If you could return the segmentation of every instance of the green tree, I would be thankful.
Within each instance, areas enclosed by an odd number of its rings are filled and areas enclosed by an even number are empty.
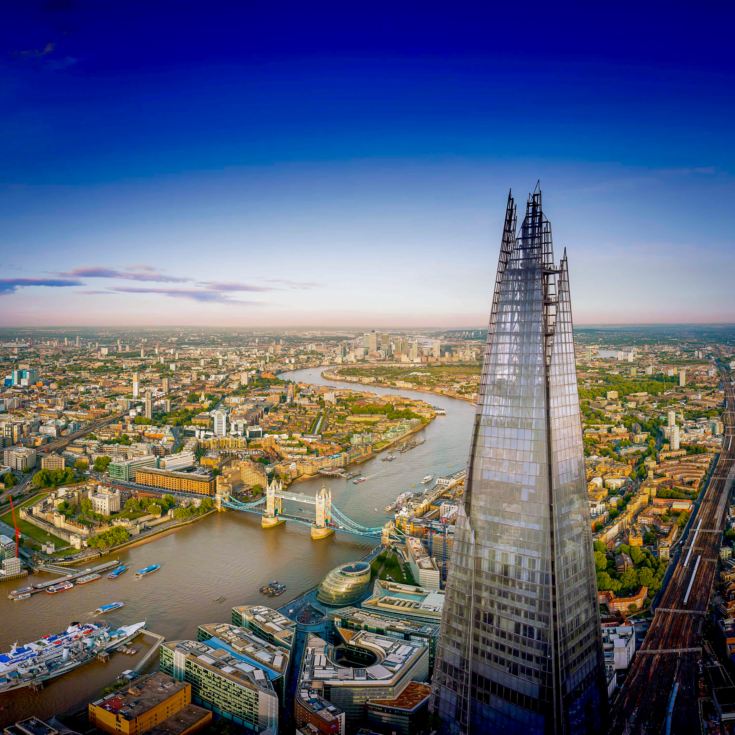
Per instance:
[[[75,469],[81,472],[87,471],[89,467],[89,463],[87,459],[80,458],[75,461],[74,466]]]
[[[163,512],[162,506],[155,502],[151,502],[147,508],[147,512],[152,515],[160,517]]]
[[[0,479],[3,483],[6,488],[10,488],[14,487],[17,483],[17,479],[13,472],[6,472]]]
[[[608,563],[607,557],[605,553],[599,551],[595,551],[594,554],[595,566],[598,571],[604,571],[607,569]]]
[[[102,473],[106,472],[111,461],[110,457],[106,455],[101,455],[95,459],[93,467],[95,472]]]
[[[637,590],[640,585],[637,571],[634,569],[625,570],[620,577],[621,588],[626,591],[633,592]]]

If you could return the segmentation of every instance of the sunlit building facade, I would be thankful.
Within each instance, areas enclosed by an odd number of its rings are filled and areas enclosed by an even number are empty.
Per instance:
[[[573,735],[602,732],[606,713],[604,661],[598,611],[575,365],[566,252],[558,265],[554,263],[550,224],[543,214],[539,190],[529,197],[525,218],[517,235],[515,202],[509,197],[500,254],[463,503],[459,513],[434,674],[432,707],[441,722],[441,732],[464,735],[497,732],[506,735]]]

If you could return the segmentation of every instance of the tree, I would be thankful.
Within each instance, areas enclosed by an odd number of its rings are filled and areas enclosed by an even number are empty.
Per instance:
[[[17,483],[17,479],[13,472],[7,472],[0,478],[6,488],[10,488],[14,487]]]
[[[90,516],[93,512],[93,508],[91,500],[87,497],[83,497],[80,501],[80,513],[85,516]]]
[[[87,459],[80,458],[75,461],[74,466],[75,469],[81,472],[87,471],[89,467],[89,463]]]
[[[627,591],[634,591],[638,589],[639,585],[639,581],[638,572],[634,569],[627,569],[620,577],[621,588]]]
[[[106,472],[111,461],[110,457],[106,455],[101,455],[95,459],[93,467],[95,472],[102,473]]]
[[[608,563],[607,557],[605,553],[599,551],[595,551],[594,554],[595,566],[598,571],[606,571]]]
[[[163,512],[163,508],[159,504],[155,502],[151,502],[147,508],[148,513],[160,517]]]
[[[634,564],[638,566],[642,563],[645,557],[643,550],[639,547],[632,546],[634,547],[630,547],[630,556]]]

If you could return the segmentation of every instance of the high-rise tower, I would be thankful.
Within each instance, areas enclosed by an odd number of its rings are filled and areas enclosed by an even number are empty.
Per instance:
[[[601,732],[606,713],[606,691],[577,388],[566,252],[558,265],[554,264],[550,223],[542,213],[539,188],[528,199],[525,220],[516,236],[516,205],[509,194],[463,501],[457,526],[434,676],[433,709],[441,723],[441,732],[465,735],[489,733],[535,735],[577,735]]]

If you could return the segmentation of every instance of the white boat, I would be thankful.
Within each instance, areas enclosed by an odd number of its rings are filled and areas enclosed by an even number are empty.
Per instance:
[[[421,480],[422,484],[426,484],[430,483],[433,479],[433,475],[427,475]]]

